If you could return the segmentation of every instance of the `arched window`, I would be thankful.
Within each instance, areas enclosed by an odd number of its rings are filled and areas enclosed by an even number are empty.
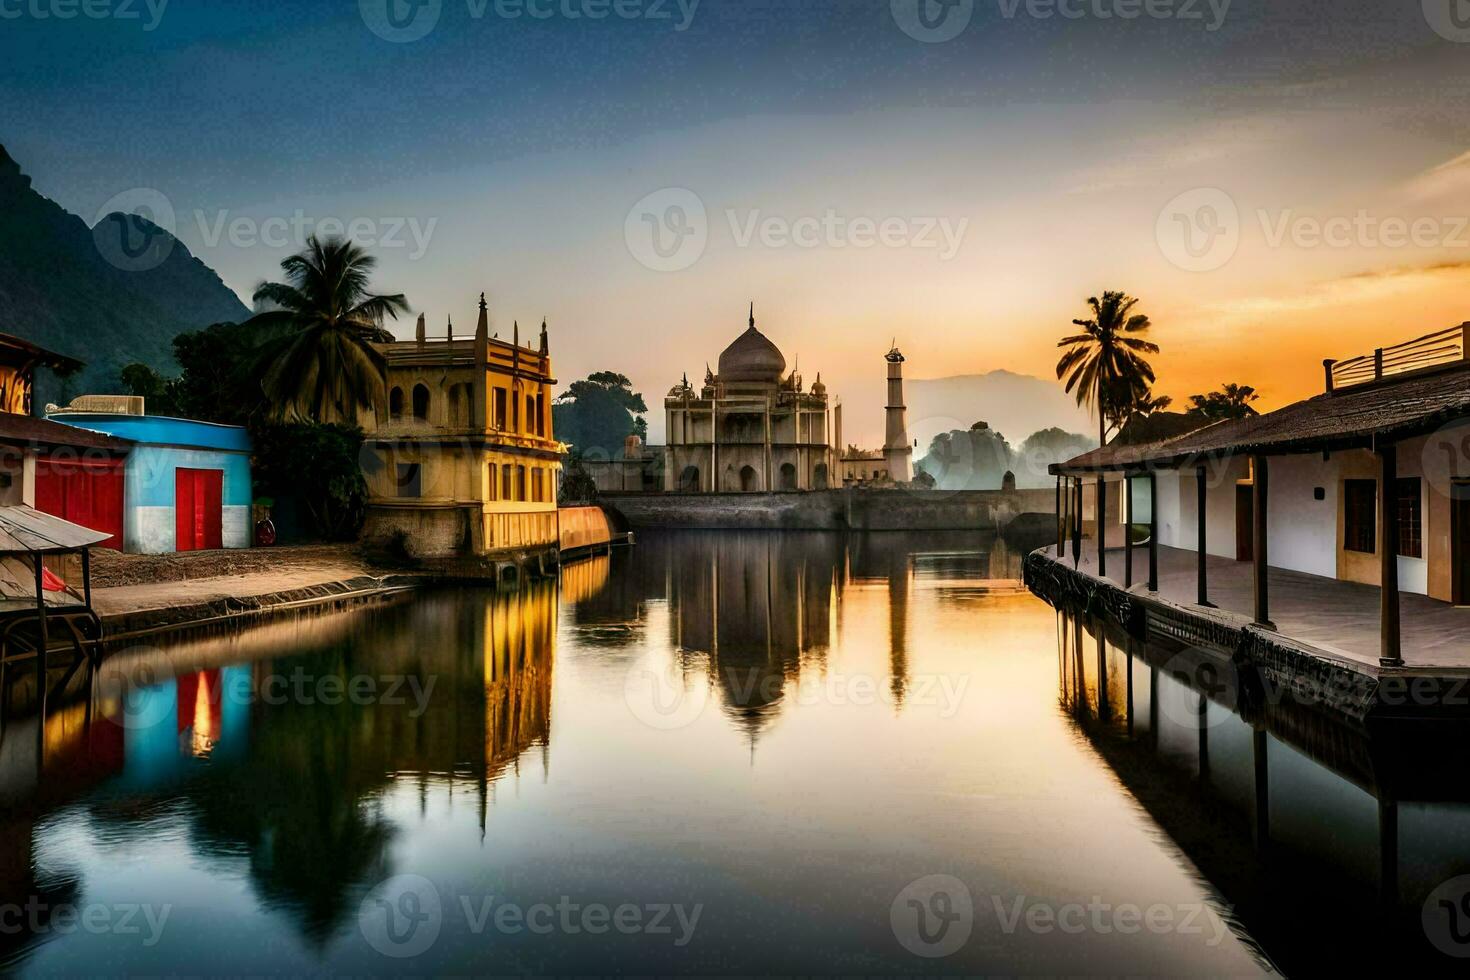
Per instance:
[[[792,464],[788,462],[781,465],[779,473],[780,481],[779,485],[781,490],[786,491],[792,491],[797,489],[797,474],[796,467]]]
[[[823,490],[828,489],[828,470],[826,464],[818,464],[814,470],[813,478],[814,488],[818,490]]]
[[[686,467],[682,472],[680,476],[678,489],[683,492],[698,492],[700,489],[700,472],[698,468],[692,465]]]
[[[755,491],[759,489],[759,481],[757,471],[752,467],[748,465],[742,468],[740,472],[740,490],[747,492]]]
[[[404,409],[404,394],[402,388],[396,386],[391,389],[389,396],[389,414],[391,419],[398,419],[402,417]]]
[[[425,385],[419,384],[414,387],[412,394],[412,409],[414,418],[418,420],[427,420],[429,416],[430,395],[429,390]]]

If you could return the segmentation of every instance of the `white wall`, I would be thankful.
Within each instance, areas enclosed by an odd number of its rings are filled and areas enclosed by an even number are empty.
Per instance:
[[[1337,576],[1337,534],[1339,507],[1339,472],[1335,458],[1324,462],[1319,453],[1284,457],[1272,457],[1269,462],[1269,493],[1268,524],[1270,565],[1332,578]],[[1324,500],[1316,501],[1314,491],[1318,486],[1324,489]]]
[[[1208,554],[1232,559],[1236,558],[1235,505],[1236,483],[1248,475],[1248,461],[1243,458],[1207,462],[1206,542]],[[1160,544],[1193,551],[1197,548],[1198,528],[1197,489],[1195,471],[1164,471],[1159,473]],[[1146,513],[1146,481],[1139,480],[1137,490],[1141,513]]]

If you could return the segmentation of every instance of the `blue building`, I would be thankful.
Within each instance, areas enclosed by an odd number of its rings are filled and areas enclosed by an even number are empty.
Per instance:
[[[54,421],[133,442],[123,465],[123,548],[126,552],[155,554],[204,549],[249,547],[252,537],[252,481],[250,464],[251,442],[245,428],[158,416],[64,410],[49,416]]]

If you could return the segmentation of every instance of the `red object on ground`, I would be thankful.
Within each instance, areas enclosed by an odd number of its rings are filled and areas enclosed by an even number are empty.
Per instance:
[[[67,587],[66,583],[48,569],[43,566],[42,571],[42,576],[43,590],[51,592],[59,592],[66,591]]]
[[[176,552],[217,549],[222,548],[222,490],[223,470],[178,468],[176,472]]]
[[[123,526],[123,461],[60,461],[43,457],[36,462],[35,494],[37,510],[110,535],[102,546],[121,550]]]

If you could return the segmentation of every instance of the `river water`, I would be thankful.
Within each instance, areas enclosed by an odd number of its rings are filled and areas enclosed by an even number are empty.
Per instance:
[[[980,535],[692,533],[645,534],[636,547],[566,569],[561,582],[510,593],[447,590],[372,609],[301,618],[215,639],[121,652],[43,723],[7,708],[1,759],[0,963],[23,974],[90,973],[1166,973],[1250,974],[1351,958],[1345,939],[1283,929],[1269,883],[1235,869],[1258,863],[1244,819],[1209,822],[1232,805],[1200,798],[1198,740],[1175,752],[1171,721],[1194,733],[1146,664],[1105,645],[1101,686],[1090,638],[1019,587],[1019,555]],[[1346,854],[1376,842],[1333,809],[1355,789],[1324,768],[1303,833],[1315,818]],[[1222,725],[1212,773],[1230,773],[1240,734]]]

